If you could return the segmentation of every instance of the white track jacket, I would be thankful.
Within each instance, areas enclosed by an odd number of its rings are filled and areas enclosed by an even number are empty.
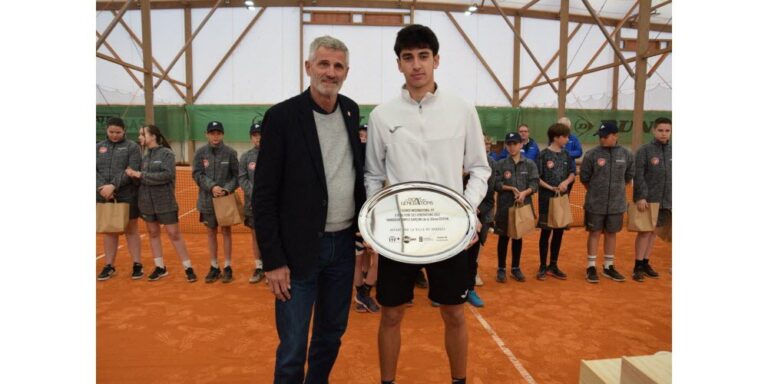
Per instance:
[[[482,130],[476,109],[461,98],[438,90],[428,94],[419,102],[412,99],[407,89],[403,88],[400,96],[376,107],[369,116],[364,179],[368,198],[381,189],[386,179],[391,184],[406,182],[424,181],[443,185],[463,195],[476,209],[486,193],[487,181],[491,174],[491,169],[487,161]],[[469,172],[470,178],[464,190],[462,175],[463,170]]]

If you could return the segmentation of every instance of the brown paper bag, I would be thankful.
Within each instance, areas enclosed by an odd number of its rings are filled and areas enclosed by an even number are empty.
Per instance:
[[[114,202],[100,203],[96,203],[96,229],[97,233],[123,233],[129,221],[129,215],[130,207],[129,203],[119,203],[115,201]]]
[[[672,243],[672,219],[671,214],[665,225],[656,228],[656,235],[662,240],[667,242]]]
[[[529,232],[535,229],[536,225],[536,220],[532,205],[530,204],[520,205],[516,204],[509,208],[508,215],[508,225],[507,232],[508,236],[514,239],[519,239]]]
[[[559,191],[556,191],[555,197],[549,198],[549,207],[547,223],[548,227],[553,228],[564,228],[573,222],[572,212],[570,207],[569,196],[566,194],[561,195]]]
[[[635,203],[631,202],[628,205],[628,231],[633,232],[649,232],[655,230],[658,217],[659,207],[659,203],[648,203],[650,207],[643,212],[638,210]]]
[[[213,198],[213,204],[217,222],[219,226],[230,226],[243,223],[244,221],[243,205],[239,197],[236,193],[231,193],[225,196]]]

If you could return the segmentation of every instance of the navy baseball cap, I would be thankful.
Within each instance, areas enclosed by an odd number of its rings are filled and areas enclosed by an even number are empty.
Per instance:
[[[262,133],[261,125],[258,123],[253,123],[250,128],[250,135],[253,135],[257,133],[260,134]]]
[[[367,124],[366,124],[362,124],[364,125],[360,125],[359,130],[366,130],[367,132],[368,126]]]
[[[505,143],[512,143],[510,142],[521,143],[522,139],[518,132],[509,132],[505,137]]]
[[[595,135],[599,135],[599,137],[604,137],[610,134],[619,132],[617,127],[614,123],[610,122],[603,122],[598,130],[593,136]]]
[[[206,132],[218,131],[224,133],[224,127],[222,123],[218,121],[212,121],[208,123]]]

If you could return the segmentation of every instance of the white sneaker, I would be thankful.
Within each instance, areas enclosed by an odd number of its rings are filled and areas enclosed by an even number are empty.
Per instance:
[[[475,276],[475,285],[478,286],[483,286],[484,284],[483,280],[480,278],[479,274]]]

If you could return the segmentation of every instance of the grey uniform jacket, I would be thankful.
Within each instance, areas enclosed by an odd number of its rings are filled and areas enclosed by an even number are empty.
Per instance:
[[[498,192],[496,215],[495,219],[496,223],[496,227],[500,230],[502,234],[506,234],[508,221],[508,209],[513,206],[515,198],[513,191],[503,191],[503,185],[515,187],[521,191],[531,188],[534,194],[538,191],[538,182],[539,176],[536,164],[531,160],[521,155],[521,159],[516,165],[511,156],[497,162],[494,169],[494,173],[495,191]],[[525,204],[531,204],[532,200],[531,195],[527,195],[524,201]]]
[[[200,213],[214,213],[212,200],[213,196],[211,191],[214,186],[218,186],[224,189],[230,193],[234,192],[238,186],[238,161],[236,151],[222,143],[216,147],[207,144],[196,151],[193,163],[193,169],[192,176],[199,188],[198,198],[196,207]]]
[[[627,207],[626,194],[626,184],[632,181],[635,169],[633,154],[625,148],[618,145],[614,147],[596,147],[586,152],[580,168],[580,179],[587,189],[584,208],[588,212],[596,214],[617,214],[624,213]]]
[[[253,148],[243,154],[240,159],[239,164],[238,182],[244,193],[245,203],[245,216],[252,216],[252,205],[251,201],[252,197],[254,176],[258,157],[259,149]]]
[[[96,196],[97,202],[102,202],[106,201],[98,194],[98,189],[103,185],[111,184],[115,186],[115,196],[117,201],[122,202],[129,202],[134,201],[137,195],[137,184],[130,177],[125,174],[125,170],[129,167],[135,170],[139,169],[141,162],[141,154],[139,146],[132,140],[124,140],[116,143],[106,140],[99,142],[96,147]]]
[[[149,149],[142,160],[141,171],[141,176],[139,190],[139,209],[142,214],[155,214],[175,212],[179,210],[175,195],[175,182],[176,178],[175,155],[171,149],[159,146],[154,148]]]
[[[576,174],[575,162],[564,148],[559,152],[555,152],[547,148],[541,151],[537,160],[537,165],[541,180],[550,185],[556,187],[570,176],[571,173]],[[539,201],[539,212],[540,216],[547,217],[549,210],[549,199],[555,196],[555,192],[545,188],[541,188],[538,195]]]
[[[664,145],[654,139],[654,141],[644,145],[639,148],[635,156],[635,173],[633,189],[633,199],[635,202],[644,198],[647,202],[656,202],[661,203],[661,208],[666,209],[672,209],[672,145],[669,143]]]

